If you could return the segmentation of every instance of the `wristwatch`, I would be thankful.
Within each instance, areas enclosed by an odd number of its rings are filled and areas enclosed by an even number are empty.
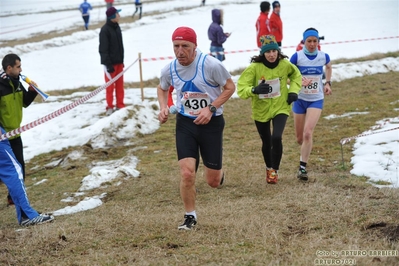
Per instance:
[[[331,81],[327,81],[323,84],[329,84],[331,88]]]
[[[212,113],[215,113],[217,110],[217,108],[211,104],[210,103],[209,108]]]

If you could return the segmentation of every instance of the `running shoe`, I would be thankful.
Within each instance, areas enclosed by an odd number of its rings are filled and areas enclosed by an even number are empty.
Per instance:
[[[108,108],[106,111],[106,115],[108,116],[112,114],[114,112],[112,108]]]
[[[276,170],[272,169],[266,169],[266,179],[267,183],[272,184],[276,184],[278,180],[278,174]]]
[[[39,215],[32,219],[27,219],[29,218],[22,220],[23,221],[19,224],[22,226],[28,226],[40,224],[51,222],[55,219],[54,218],[52,215],[43,214],[39,214]]]
[[[178,226],[178,230],[190,230],[198,223],[193,215],[185,215],[184,218],[185,218],[184,223]]]
[[[297,178],[302,181],[308,181],[308,175],[306,170],[301,168],[300,168],[298,172]]]

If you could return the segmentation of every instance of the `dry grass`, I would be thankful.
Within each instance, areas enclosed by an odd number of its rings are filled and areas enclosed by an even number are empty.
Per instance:
[[[117,186],[110,183],[105,187],[89,192],[86,196],[108,192],[103,205],[95,209],[71,215],[57,217],[56,222],[21,230],[16,223],[14,207],[5,207],[6,188],[0,185],[4,201],[0,206],[0,265],[313,265],[316,258],[331,258],[331,256],[317,256],[317,251],[366,250],[399,250],[399,194],[397,189],[378,189],[365,182],[368,178],[352,176],[349,172],[352,142],[343,147],[345,166],[342,162],[340,139],[358,134],[370,128],[377,120],[398,115],[392,108],[399,108],[397,82],[397,73],[386,73],[333,83],[334,94],[326,99],[323,116],[334,114],[338,115],[354,111],[369,111],[368,115],[328,120],[322,118],[316,129],[314,146],[309,167],[311,182],[304,184],[298,182],[295,177],[299,156],[299,146],[295,143],[292,117],[288,121],[284,135],[284,153],[280,171],[281,181],[276,185],[266,185],[264,167],[260,149],[260,140],[250,116],[250,102],[233,98],[225,105],[224,166],[227,176],[225,188],[218,190],[208,188],[199,171],[197,182],[197,210],[199,221],[197,229],[191,232],[181,232],[176,229],[184,213],[178,190],[179,176],[174,143],[174,118],[153,134],[137,136],[115,147],[97,150],[88,144],[38,156],[27,163],[27,185],[29,198],[36,209],[46,212],[63,208],[66,203],[59,201],[79,189],[82,178],[88,175],[93,161],[117,159],[132,153],[139,158],[140,178],[120,179],[123,185]],[[399,257],[369,256],[338,256],[342,259],[356,259],[358,265],[399,265]],[[82,150],[86,159],[75,161],[65,160],[56,167],[44,166],[50,162],[65,158],[72,150]],[[68,33],[53,33],[28,39],[5,43],[5,47],[69,34],[78,29],[70,29]],[[377,59],[389,56],[398,56],[398,52],[355,59],[359,61]],[[52,95],[71,94],[70,90],[62,92],[51,92]],[[32,185],[43,178],[49,181],[37,186]],[[95,87],[84,87],[76,91],[91,91]],[[152,87],[158,82],[154,79],[146,83]],[[332,63],[346,63],[345,58]],[[243,70],[238,70],[231,74],[238,74]],[[132,83],[128,87],[138,87]]]
[[[309,165],[311,180],[308,184],[299,183],[295,178],[300,148],[295,144],[292,116],[288,121],[284,136],[284,154],[280,171],[281,181],[276,185],[266,185],[263,161],[260,150],[260,141],[253,122],[250,118],[250,102],[232,98],[226,105],[225,111],[226,127],[224,137],[224,165],[227,176],[226,186],[219,190],[208,188],[199,171],[197,182],[197,210],[199,221],[197,229],[191,232],[179,232],[176,227],[182,220],[184,213],[178,190],[179,175],[174,146],[174,118],[153,134],[135,137],[134,144],[95,150],[89,145],[37,156],[27,164],[28,178],[26,182],[30,199],[34,207],[44,212],[65,207],[65,203],[59,201],[69,193],[76,192],[83,177],[87,175],[92,161],[121,158],[132,152],[141,159],[138,167],[140,178],[123,180],[121,187],[109,184],[107,188],[96,189],[92,194],[108,193],[102,206],[92,210],[65,216],[59,216],[54,223],[18,231],[13,207],[0,206],[2,216],[0,220],[0,263],[7,265],[313,265],[317,251],[366,250],[399,250],[399,214],[398,210],[399,194],[396,189],[379,189],[365,183],[366,178],[353,176],[349,173],[352,142],[344,147],[345,168],[342,164],[339,139],[356,135],[370,128],[377,120],[398,115],[392,110],[399,107],[399,103],[389,104],[398,98],[397,83],[397,73],[386,73],[334,83],[334,94],[327,98],[323,116],[334,114],[338,115],[353,111],[370,111],[368,115],[329,120],[322,118],[316,129],[314,148]],[[398,265],[399,257],[367,256],[338,257],[342,259],[356,259],[358,265]],[[74,149],[83,149],[86,159],[64,163],[52,168],[44,167],[48,162],[63,158]],[[37,187],[32,183],[45,178],[49,180]],[[6,191],[3,185],[1,190],[5,196]]]

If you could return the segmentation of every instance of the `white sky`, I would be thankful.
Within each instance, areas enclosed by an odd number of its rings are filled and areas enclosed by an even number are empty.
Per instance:
[[[83,21],[77,8],[82,0],[57,1],[0,0],[0,58],[11,52],[21,55],[23,73],[38,84],[42,90],[62,90],[88,86],[100,86],[104,84],[102,68],[98,51],[98,30],[83,31]],[[143,3],[143,18],[132,23],[122,24],[125,52],[125,67],[132,66],[124,75],[125,82],[139,81],[139,66],[135,61],[140,52],[143,58],[154,58],[158,60],[142,63],[144,79],[159,77],[160,69],[171,60],[159,60],[160,57],[173,56],[171,37],[173,30],[179,26],[191,26],[197,31],[199,49],[208,53],[210,43],[207,38],[207,29],[211,21],[211,9],[224,8],[225,31],[233,33],[224,46],[227,53],[224,63],[227,69],[231,71],[248,65],[250,57],[256,54],[255,29],[254,25],[259,12],[259,1],[242,1],[208,0],[206,7],[199,7],[200,0],[190,1],[171,0],[158,3]],[[289,56],[293,54],[304,30],[309,27],[315,27],[326,38],[322,47],[332,59],[365,56],[373,52],[399,51],[399,1],[343,1],[309,0],[305,1],[281,1],[281,14],[284,26],[283,52]],[[118,111],[108,117],[104,116],[105,108],[105,91],[101,92],[84,103],[52,120],[27,131],[22,134],[25,147],[25,159],[29,160],[39,154],[71,146],[80,147],[89,141],[94,148],[105,147],[123,139],[132,139],[137,133],[148,134],[155,132],[159,127],[157,116],[151,106],[157,104],[155,88],[144,88],[145,101],[141,101],[140,89],[126,87],[125,100],[127,108]],[[398,110],[392,109],[392,116],[383,121],[376,121],[376,129],[359,133],[367,136],[352,139],[354,150],[352,174],[369,176],[373,181],[382,180],[392,182],[392,187],[399,188],[399,130],[390,130],[399,126]],[[55,215],[69,214],[97,207],[102,204],[101,198],[106,196],[106,186],[103,194],[93,197],[89,197],[73,206],[69,206],[77,197],[107,181],[112,182],[121,171],[129,177],[136,177],[140,174],[135,168],[139,159],[139,152],[131,151],[130,155],[115,161],[94,161],[90,176],[82,177],[82,185],[78,191],[65,191],[66,208],[54,211]],[[388,58],[377,61],[334,65],[332,82],[359,76],[399,70],[399,58]],[[58,97],[51,96],[46,102],[34,103],[24,111],[24,125],[56,111],[88,94],[76,93]],[[64,30],[80,24],[82,31],[69,36],[11,47],[3,47],[2,40],[22,39],[33,34]],[[92,22],[105,20],[105,4],[103,0],[90,1],[94,8],[91,17]],[[121,8],[121,16],[131,16],[135,9],[133,1],[121,0],[115,3],[116,8]],[[180,12],[164,13],[174,8],[191,6],[199,8]],[[83,152],[78,148],[65,161],[80,159]],[[344,113],[350,120],[367,113]],[[128,110],[138,110],[136,116],[127,120]],[[337,119],[337,115],[324,113],[324,119]],[[159,15],[149,17],[145,12],[160,11]],[[55,165],[66,162],[53,161],[48,165]],[[37,180],[38,184],[45,185],[47,180]],[[388,39],[377,40],[384,37],[393,37]],[[68,8],[77,10],[61,11]],[[399,97],[389,104],[399,101]],[[221,2],[230,4],[221,6]],[[378,131],[383,133],[371,134]]]

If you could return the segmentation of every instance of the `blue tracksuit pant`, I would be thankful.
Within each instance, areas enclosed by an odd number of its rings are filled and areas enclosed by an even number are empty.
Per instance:
[[[4,139],[6,140],[0,141],[0,179],[7,187],[11,197],[15,205],[18,220],[19,224],[21,223],[23,218],[27,218],[32,219],[38,216],[38,212],[31,207],[29,202],[23,180],[22,168],[15,157],[10,145],[8,139]],[[0,126],[1,134],[6,133],[4,129]]]

